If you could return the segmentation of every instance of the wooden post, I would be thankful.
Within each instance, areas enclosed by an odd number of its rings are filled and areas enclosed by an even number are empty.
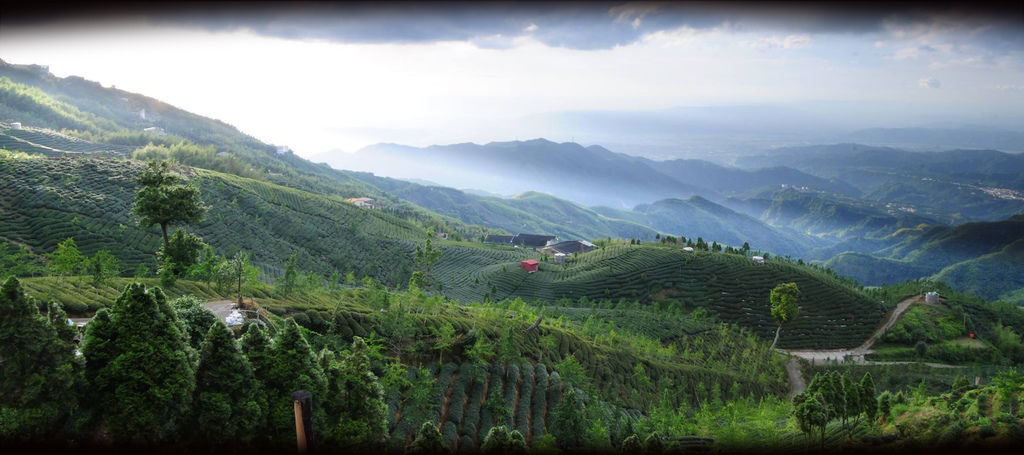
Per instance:
[[[294,409],[298,454],[305,454],[307,450],[306,437],[303,423],[302,412],[302,406],[299,400],[293,401]]]
[[[980,384],[981,377],[976,375],[975,386],[979,386]]]
[[[305,390],[300,390],[292,393],[293,406],[295,417],[296,433],[298,453],[305,454],[313,441],[314,431],[312,420],[312,394]]]

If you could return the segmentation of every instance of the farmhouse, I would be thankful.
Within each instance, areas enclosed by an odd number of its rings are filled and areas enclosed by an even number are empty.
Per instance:
[[[143,131],[161,136],[166,135],[166,133],[164,129],[160,127],[152,126],[154,127],[148,127],[143,130]]]
[[[760,256],[754,256],[751,258],[754,262],[762,264],[765,262],[764,257]]]
[[[591,251],[597,247],[590,242],[579,240],[571,240],[558,243],[550,243],[540,250],[542,253],[550,256],[558,254],[569,255]]]
[[[371,209],[376,207],[374,200],[370,198],[363,197],[359,198],[350,198],[346,199],[346,201],[355,205],[359,207],[367,208],[371,208]]]
[[[10,122],[11,129],[16,130],[21,130],[22,128],[22,124],[19,122],[12,122],[11,124]]]
[[[925,302],[929,304],[938,304],[939,302],[939,294],[936,292],[927,292],[925,295]]]
[[[530,260],[525,260],[521,262],[521,268],[531,273],[538,271],[539,262],[537,260],[529,259]]]
[[[687,252],[693,252],[694,250],[694,248],[692,247],[684,247],[683,250]]]

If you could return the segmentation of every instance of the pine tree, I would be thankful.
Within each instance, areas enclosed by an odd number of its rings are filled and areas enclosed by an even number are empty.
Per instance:
[[[331,441],[331,447],[349,450],[354,449],[364,452],[383,442],[387,434],[387,406],[384,400],[384,391],[377,377],[371,370],[368,347],[362,338],[355,337],[348,354],[339,359],[325,358],[325,371],[328,381],[328,392],[321,401],[329,420],[328,426],[323,433],[325,440]]]
[[[450,450],[444,443],[440,432],[434,423],[427,421],[422,424],[415,438],[406,449],[406,453],[410,455],[443,455],[448,454]]]
[[[286,320],[284,328],[280,330],[269,353],[264,387],[268,395],[268,431],[274,442],[283,446],[294,444],[294,435],[295,427],[292,394],[299,390],[309,391],[313,397],[313,415],[314,429],[323,427],[325,420],[323,407],[319,403],[326,398],[327,381],[317,359],[297,324],[292,320]]]
[[[211,326],[218,321],[217,317],[209,310],[205,307],[200,299],[191,295],[187,295],[178,298],[171,301],[171,306],[174,310],[178,319],[182,323],[190,345],[195,349],[199,349],[204,337],[209,331]]]
[[[868,419],[873,419],[877,412],[876,389],[871,375],[868,371],[862,378],[859,385],[861,409]]]
[[[297,257],[297,253],[292,253],[286,264],[285,271],[280,285],[282,295],[286,300],[289,295],[295,288],[297,284],[298,274],[296,266]]]
[[[203,340],[197,369],[192,422],[194,431],[193,436],[205,444],[218,446],[234,443],[249,444],[263,420],[264,398],[255,381],[250,364],[241,351],[228,328],[221,321],[214,321]]]
[[[68,340],[54,327],[57,323],[66,331],[68,326],[63,311],[57,311],[55,324],[51,324],[39,311],[36,301],[25,294],[18,279],[11,277],[0,288],[0,356],[0,440],[38,440],[56,434],[62,423],[77,406],[73,385],[77,364],[75,360],[73,340]]]
[[[195,386],[193,363],[194,351],[188,346],[188,339],[162,291],[158,288],[147,289],[143,284],[134,283],[127,286],[106,316],[89,324],[83,348],[87,370],[93,380],[90,384],[103,406],[98,408],[102,420],[115,440],[142,443],[167,442],[178,438],[180,428],[188,416]]]
[[[569,387],[554,410],[554,417],[551,425],[550,432],[556,439],[560,447],[567,449],[580,447],[584,444],[583,438],[587,430],[587,426],[583,411],[583,403],[574,388]]]

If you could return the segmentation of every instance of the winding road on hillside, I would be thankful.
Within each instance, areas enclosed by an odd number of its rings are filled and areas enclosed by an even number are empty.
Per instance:
[[[870,349],[885,332],[893,326],[901,315],[914,303],[924,304],[924,299],[922,295],[916,295],[899,302],[883,325],[876,330],[865,342],[855,348],[836,350],[791,350],[777,349],[777,351],[793,356],[786,364],[786,368],[790,383],[790,391],[788,395],[790,398],[805,390],[807,386],[801,372],[800,359],[807,360],[813,365],[823,364],[830,360],[842,361],[848,358],[860,365],[883,365],[912,364],[921,362],[877,361],[866,361],[865,355],[875,352]],[[961,366],[934,363],[924,363],[935,368],[965,368]]]

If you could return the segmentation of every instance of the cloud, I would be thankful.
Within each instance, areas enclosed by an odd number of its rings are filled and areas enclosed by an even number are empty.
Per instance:
[[[751,41],[747,41],[742,44],[754,49],[801,49],[809,47],[813,41],[808,34],[801,34],[799,35],[791,35],[780,38],[777,36],[770,36]]]
[[[43,23],[72,19],[98,27],[105,22],[143,18],[150,23],[182,25],[213,31],[250,30],[260,35],[299,40],[323,40],[348,43],[391,43],[457,41],[493,43],[495,35],[507,38],[528,34],[547,46],[587,50],[608,49],[641,41],[647,35],[686,27],[706,31],[731,23],[736,30],[783,37],[754,45],[769,48],[795,49],[810,43],[801,37],[820,34],[887,34],[898,39],[925,40],[927,45],[942,44],[938,38],[952,31],[968,31],[976,44],[996,46],[1005,51],[1019,50],[1022,34],[1021,9],[985,10],[975,5],[960,9],[943,6],[838,4],[795,5],[736,3],[661,3],[657,2],[416,4],[412,3],[357,4],[313,3],[292,4],[232,3],[171,5],[123,4],[55,9],[28,1],[4,6],[0,27],[19,27],[25,31]]]
[[[941,83],[938,79],[931,77],[927,77],[919,79],[918,84],[919,88],[933,89],[937,89],[941,87]]]

